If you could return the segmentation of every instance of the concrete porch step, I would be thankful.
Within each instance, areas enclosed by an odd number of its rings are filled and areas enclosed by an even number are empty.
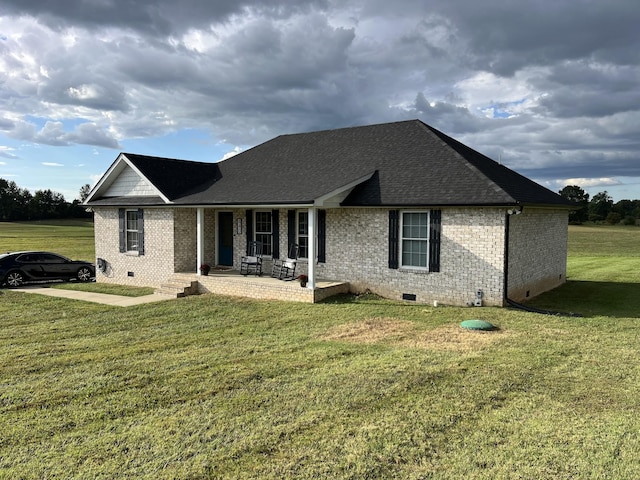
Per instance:
[[[198,282],[182,275],[182,277],[178,274],[173,276],[164,283],[160,285],[160,287],[155,289],[155,293],[157,294],[169,296],[173,298],[177,298],[198,294]]]

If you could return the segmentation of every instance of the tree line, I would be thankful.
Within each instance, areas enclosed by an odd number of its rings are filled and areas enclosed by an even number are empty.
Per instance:
[[[588,194],[579,186],[571,185],[573,186],[567,186],[558,192],[561,196],[579,205],[579,208],[569,214],[569,222],[575,224],[580,224],[586,222],[605,222],[611,224],[616,224],[635,225],[640,217],[640,200],[621,200],[615,203],[607,191],[600,192],[596,194],[590,199]]]
[[[75,199],[71,202],[67,202],[62,194],[49,189],[36,191],[32,194],[29,190],[19,187],[14,181],[10,181],[0,178],[0,221],[20,221],[71,218],[92,218],[92,214],[86,211],[81,204],[88,194],[90,187],[87,183],[80,190],[80,199]]]

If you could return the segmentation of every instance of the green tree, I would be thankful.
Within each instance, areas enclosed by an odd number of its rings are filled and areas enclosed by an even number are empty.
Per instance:
[[[0,178],[0,221],[19,221],[40,219],[61,218],[91,218],[92,214],[83,207],[80,200],[75,200],[71,203],[66,202],[63,195],[48,189],[36,191],[34,196],[26,189],[22,189],[14,182]],[[88,194],[91,187],[87,184],[80,189],[80,195]]]
[[[89,194],[92,187],[88,184],[84,184],[80,189],[79,194],[79,198],[81,203],[85,201]]]
[[[617,212],[624,218],[630,217],[634,218],[640,218],[640,200],[630,200],[624,199],[615,203],[613,207],[613,211]]]
[[[588,219],[589,212],[588,208],[589,204],[589,194],[584,191],[580,186],[570,185],[565,187],[558,192],[561,196],[575,203],[577,207],[575,211],[570,212],[569,217],[569,223],[582,223]]]
[[[75,199],[68,205],[67,216],[70,218],[86,218],[88,219],[93,217],[92,212],[87,210],[82,204],[80,200]]]
[[[619,224],[622,220],[622,216],[618,213],[614,211],[610,211],[607,216],[606,218],[606,222],[612,225]]]
[[[40,219],[63,218],[67,217],[68,205],[62,194],[47,189],[36,191],[30,203],[30,211],[32,219]]]
[[[19,188],[15,182],[0,178],[0,221],[6,221],[25,220],[29,218],[28,214],[29,206],[31,199],[31,195],[28,190]]]
[[[607,191],[603,191],[595,194],[589,203],[589,218],[597,221],[606,219],[607,215],[612,211],[613,207],[613,202],[612,198]]]

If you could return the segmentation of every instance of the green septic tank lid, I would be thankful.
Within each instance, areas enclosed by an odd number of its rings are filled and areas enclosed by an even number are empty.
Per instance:
[[[459,325],[463,328],[473,330],[480,330],[487,331],[496,329],[494,325],[484,320],[473,319],[471,320],[465,320]]]

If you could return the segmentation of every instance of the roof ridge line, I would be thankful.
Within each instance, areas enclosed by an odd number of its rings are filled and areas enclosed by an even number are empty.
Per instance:
[[[515,198],[495,181],[477,167],[466,158],[455,148],[449,143],[444,140],[440,135],[475,152],[490,161],[497,163],[497,162],[484,154],[464,144],[435,128],[420,121],[428,131],[430,134],[436,137],[452,150],[454,155],[460,159],[465,166],[476,174],[476,176],[485,181],[495,192],[504,194],[515,203],[519,203]]]
[[[198,163],[199,164],[210,164],[219,163],[216,161],[210,161],[194,160],[184,159],[169,157],[153,155],[141,154],[135,153],[121,152],[121,154],[127,156],[131,156],[144,157],[150,159],[155,159],[172,161],[177,162],[186,162],[190,164]]]

